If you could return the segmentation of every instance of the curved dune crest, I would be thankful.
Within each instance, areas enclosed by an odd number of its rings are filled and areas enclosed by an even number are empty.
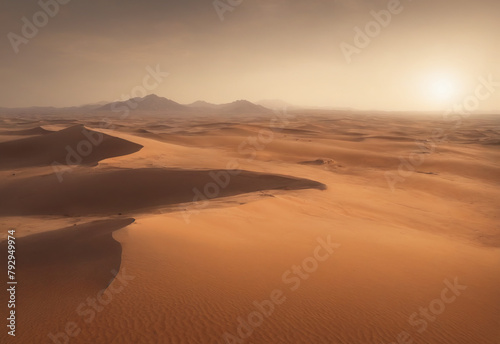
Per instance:
[[[64,325],[70,320],[77,320],[75,309],[89,309],[81,306],[90,297],[95,297],[107,289],[113,280],[121,278],[119,274],[122,256],[122,245],[114,239],[112,233],[134,222],[132,218],[95,221],[47,232],[16,238],[16,278],[19,282],[17,288],[18,298],[15,309],[23,325],[18,328],[37,327],[36,334],[19,332],[25,339],[20,341],[27,343],[45,343],[52,342],[46,335],[51,332],[56,334],[60,325],[64,332]],[[7,240],[0,242],[0,251],[5,259],[7,254]],[[7,294],[3,293],[1,300],[7,304]]]
[[[136,220],[132,218],[120,219],[100,220],[42,233],[35,234],[17,239],[16,243],[19,254],[16,261],[20,279],[42,280],[44,275],[50,274],[55,282],[71,278],[72,283],[76,280],[91,282],[99,288],[105,288],[109,284],[112,270],[119,270],[121,262],[121,245],[111,237],[113,232],[127,226]],[[2,241],[0,246],[5,247],[8,241]],[[61,265],[57,270],[53,267],[57,265]]]
[[[92,214],[114,214],[133,211],[158,206],[201,201],[214,198],[232,196],[256,191],[273,190],[326,189],[324,184],[311,180],[291,177],[236,170],[185,170],[163,169],[120,169],[89,174],[75,172],[66,175],[62,183],[53,175],[38,176],[15,181],[0,187],[0,215],[68,215],[72,216]]]
[[[66,165],[95,164],[102,160],[107,158],[131,154],[140,150],[143,146],[135,143],[94,131],[86,129],[83,125],[77,125],[58,131],[47,134],[10,141],[0,143],[0,168],[4,169],[37,166],[46,166],[55,164]]]

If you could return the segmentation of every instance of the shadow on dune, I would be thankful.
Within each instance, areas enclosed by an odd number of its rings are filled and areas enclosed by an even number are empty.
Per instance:
[[[135,143],[94,131],[86,129],[83,125],[77,125],[55,132],[44,133],[37,136],[29,137],[0,143],[0,169],[8,169],[38,166],[49,166],[55,163],[63,165],[95,165],[100,161],[107,158],[131,154],[136,152],[143,148],[143,146]]]
[[[94,221],[48,232],[22,237],[16,239],[16,279],[27,285],[47,282],[54,286],[60,281],[67,281],[75,284],[75,289],[80,284],[93,285],[97,291],[108,286],[112,277],[112,271],[119,271],[121,262],[121,244],[113,239],[112,233],[134,222],[133,218]],[[7,252],[7,241],[2,241],[0,245],[2,252]]]
[[[6,216],[21,215],[59,215],[74,216],[96,214],[114,214],[138,211],[153,207],[200,201],[207,199],[232,196],[258,191],[275,190],[326,189],[325,185],[313,180],[237,170],[188,170],[155,168],[151,169],[144,168],[140,169],[122,169],[86,172],[74,172],[66,174],[61,184],[54,174],[13,180],[0,188],[0,215]]]
[[[19,335],[23,335],[27,327],[34,326],[40,326],[37,334],[39,338],[22,341],[23,343],[48,342],[40,339],[46,336],[48,332],[57,330],[57,326],[66,324],[69,320],[68,315],[75,321],[77,307],[87,301],[89,297],[97,298],[110,285],[120,270],[122,249],[121,244],[113,239],[112,233],[134,222],[134,218],[101,220],[43,233],[35,234],[25,237],[16,238],[16,286],[16,314],[19,314]],[[2,262],[7,260],[8,248],[7,241],[1,241],[0,248]],[[3,304],[7,304],[7,292],[0,299]]]

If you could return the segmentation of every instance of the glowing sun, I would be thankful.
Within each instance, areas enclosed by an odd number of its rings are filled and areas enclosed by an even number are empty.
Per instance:
[[[429,77],[426,88],[428,95],[436,101],[445,101],[450,100],[455,97],[458,93],[458,84],[455,78],[449,75],[441,74],[436,74]]]

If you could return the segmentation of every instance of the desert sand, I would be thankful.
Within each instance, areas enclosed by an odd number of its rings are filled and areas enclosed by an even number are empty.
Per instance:
[[[253,116],[174,115],[136,114],[124,119],[108,114],[113,127],[100,125],[102,116],[0,116],[0,238],[5,239],[8,228],[16,228],[18,281],[16,343],[181,343],[426,344],[500,344],[500,229],[499,222],[500,180],[500,117],[480,115],[457,124],[436,115],[297,111],[277,116],[266,113]],[[71,166],[67,166],[68,153],[79,146],[86,156],[70,155]]]

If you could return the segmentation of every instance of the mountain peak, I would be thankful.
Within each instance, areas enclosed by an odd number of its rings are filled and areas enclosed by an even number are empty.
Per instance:
[[[217,105],[212,103],[207,102],[202,100],[199,100],[187,105],[190,107],[207,107],[212,108],[217,107]]]
[[[222,104],[219,108],[225,112],[232,113],[250,114],[251,113],[267,113],[271,112],[271,110],[260,105],[257,105],[247,100],[241,99],[228,104]]]
[[[237,100],[231,103],[232,104],[249,104],[256,105],[254,104],[249,101],[244,99],[239,99],[241,100]]]
[[[145,99],[159,99],[164,97],[159,97],[158,95],[154,94],[150,94],[146,96],[141,99],[147,100]],[[164,99],[166,99],[165,97]]]
[[[162,97],[158,96],[155,94],[150,94],[141,98],[139,97],[133,98],[126,101],[119,101],[107,104],[100,108],[101,110],[114,111],[123,107],[124,106],[132,110],[137,111],[166,111],[177,112],[184,111],[188,110],[188,107],[175,102],[169,99]]]

